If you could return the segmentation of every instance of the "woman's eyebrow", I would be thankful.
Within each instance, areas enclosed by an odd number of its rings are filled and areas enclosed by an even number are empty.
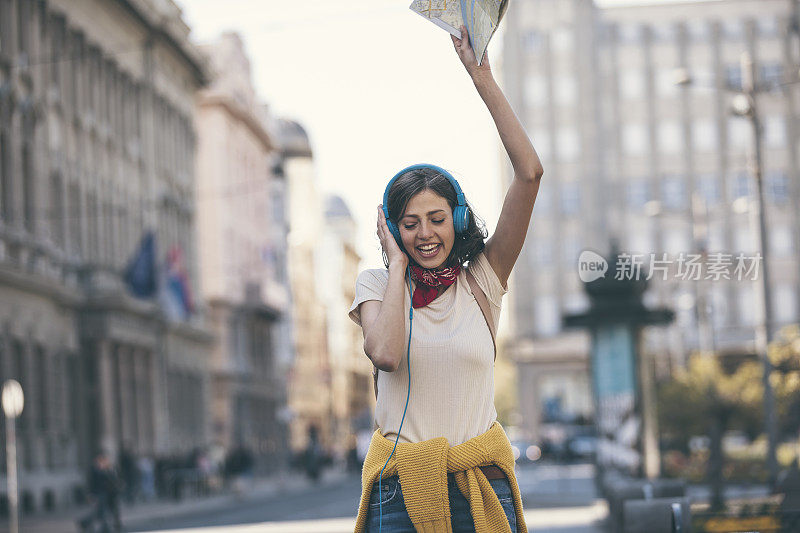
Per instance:
[[[445,210],[441,209],[430,211],[426,214],[429,216],[441,212],[445,212]],[[419,219],[420,218],[418,215],[412,214],[407,214],[402,217],[405,218],[410,217]]]

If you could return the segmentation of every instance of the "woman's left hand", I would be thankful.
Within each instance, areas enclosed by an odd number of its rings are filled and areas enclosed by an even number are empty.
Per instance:
[[[459,58],[469,74],[474,78],[476,74],[491,73],[488,57],[488,49],[484,54],[483,63],[479,65],[476,59],[475,54],[472,48],[466,26],[462,25],[460,29],[462,37],[463,38],[459,39],[451,34],[451,39]]]

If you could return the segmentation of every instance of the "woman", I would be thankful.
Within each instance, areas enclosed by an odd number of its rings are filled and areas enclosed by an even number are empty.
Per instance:
[[[454,48],[493,118],[514,170],[514,178],[508,190],[494,235],[484,243],[486,232],[466,204],[454,179],[441,168],[420,164],[400,172],[387,187],[385,206],[379,206],[377,230],[387,270],[366,270],[359,275],[350,317],[363,328],[365,353],[378,370],[376,420],[379,428],[374,434],[362,472],[363,491],[355,531],[476,531],[481,532],[526,531],[510,445],[496,418],[493,387],[494,333],[510,274],[523,245],[543,169],[527,135],[493,77],[487,58],[479,66],[468,40],[466,28],[461,27],[462,39],[452,37]]]

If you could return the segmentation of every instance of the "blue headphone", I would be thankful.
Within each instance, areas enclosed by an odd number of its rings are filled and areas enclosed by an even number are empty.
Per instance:
[[[437,171],[447,178],[454,188],[456,193],[457,203],[452,212],[455,233],[459,234],[463,233],[467,230],[469,222],[469,210],[466,204],[465,196],[455,178],[446,170],[438,166],[430,164],[416,164],[405,168],[398,172],[389,182],[386,187],[383,198],[383,210],[388,228],[394,237],[401,249],[404,249],[398,227],[389,219],[388,197],[390,188],[399,177],[410,171],[421,169],[431,169]]]

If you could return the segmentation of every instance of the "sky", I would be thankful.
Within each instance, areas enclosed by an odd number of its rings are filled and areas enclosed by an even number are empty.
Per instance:
[[[377,211],[386,183],[401,167],[420,162],[434,163],[453,172],[476,212],[493,232],[503,198],[500,170],[506,158],[490,116],[453,49],[449,34],[410,10],[410,0],[177,0],[192,31],[191,39],[198,43],[209,43],[226,30],[240,33],[250,58],[256,92],[276,116],[299,121],[310,136],[319,191],[340,195],[347,203],[358,225],[356,243],[364,268],[381,268],[380,245],[375,234]],[[501,62],[503,22],[489,45],[489,58],[496,78],[502,87]],[[602,6],[630,4],[631,0],[605,0],[596,3]]]

